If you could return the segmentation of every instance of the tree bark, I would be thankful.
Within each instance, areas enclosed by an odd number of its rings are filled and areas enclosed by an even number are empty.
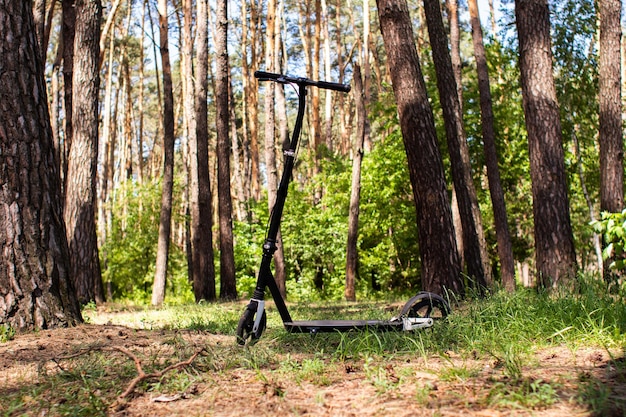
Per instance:
[[[332,66],[330,47],[330,18],[326,0],[321,0],[321,13],[320,20],[323,16],[323,47],[324,79],[331,80],[331,64]],[[332,90],[326,89],[325,94],[324,111],[325,117],[324,138],[324,142],[331,153],[334,152],[334,146],[332,136],[333,113],[332,112],[332,99],[333,95]],[[337,51],[338,54],[341,51]]]
[[[212,301],[216,299],[214,253],[212,243],[212,232],[213,216],[211,202],[211,192],[209,172],[208,149],[208,116],[207,103],[208,77],[208,29],[207,0],[197,0],[197,11],[196,47],[197,55],[196,78],[196,98],[195,102],[196,120],[196,135],[192,137],[190,162],[191,170],[192,186],[190,192],[191,202],[192,277],[193,289],[196,301],[204,300]]]
[[[144,141],[144,110],[145,58],[145,36],[140,36],[139,53],[139,76],[138,85],[139,91],[138,100],[138,122],[137,145],[138,150],[137,181],[139,184],[143,184],[144,170],[144,159],[143,155]],[[148,6],[147,4],[147,0],[143,0],[142,2],[141,25],[140,23],[141,33],[144,33],[145,29],[146,10]]]
[[[553,76],[549,13],[547,0],[515,0],[516,21],[519,37],[520,67],[523,104],[528,135],[532,187],[536,261],[538,276],[538,285],[545,288],[570,287],[574,282],[577,267],[570,219],[559,110]]]
[[[216,17],[217,21],[216,44],[217,63],[216,68],[216,112],[218,175],[218,197],[220,240],[220,299],[225,300],[237,299],[233,241],[232,207],[230,173],[230,161],[231,153],[229,131],[229,86],[230,82],[227,41],[228,18],[227,13],[227,0],[218,0]]]
[[[450,43],[450,52],[452,65],[456,86],[461,114],[463,113],[462,62],[460,52],[460,32],[458,12],[458,0],[450,0],[446,2],[449,27]],[[451,194],[451,201],[453,221],[455,232],[458,251],[462,269],[465,264],[463,238],[463,232],[456,190],[453,183]]]
[[[311,104],[309,111],[311,115],[311,135],[313,142],[313,152],[315,164],[315,173],[321,173],[322,140],[320,110],[320,91],[316,87],[310,90]],[[311,59],[311,66],[312,70],[309,76],[313,79],[319,79],[320,75],[320,60],[321,38],[321,25],[322,21],[321,10],[321,0],[313,0],[315,5],[315,10],[314,31],[312,40],[313,48]],[[322,197],[318,194],[315,198],[318,200]],[[311,18],[309,15],[307,18]]]
[[[156,307],[164,302],[171,229],[172,202],[174,173],[174,123],[173,92],[171,68],[169,53],[167,0],[159,0],[157,4],[159,15],[160,50],[162,66],[163,88],[163,150],[164,154],[162,184],[161,206],[155,277],[151,303]]]
[[[369,134],[369,121],[367,116],[360,65],[355,64],[354,69],[354,92],[358,119],[357,130],[353,152],[351,190],[349,209],[348,228],[346,263],[346,276],[344,296],[347,301],[356,301],[355,285],[358,274],[358,240],[359,218],[360,195],[361,181],[361,168],[364,152],[365,137]]]
[[[407,4],[405,0],[377,0],[379,19],[389,66],[408,161],[410,178],[414,196],[419,233],[418,237],[421,257],[422,289],[442,294],[449,291],[460,296],[464,294],[463,282],[460,278],[460,264],[454,236],[451,212],[448,199],[441,156],[439,151],[432,110],[430,106],[416,48]]]
[[[186,139],[186,143],[182,145],[183,166],[187,169],[183,170],[185,177],[183,181],[187,184],[182,193],[182,204],[180,204],[179,213],[184,219],[179,226],[178,235],[181,247],[185,247],[189,282],[192,282],[193,271],[191,225],[188,219],[190,215],[192,195],[191,190],[194,184],[191,174],[191,166],[194,155],[196,129],[195,124],[195,87],[193,59],[194,47],[192,40],[194,13],[192,12],[192,0],[183,0],[177,9],[176,14],[179,25],[180,35],[182,43],[180,50],[181,56],[179,63],[183,116],[183,135]]]
[[[464,256],[467,272],[473,287],[481,294],[491,285],[491,278],[489,258],[487,253],[478,201],[473,181],[469,150],[465,138],[460,104],[458,99],[457,84],[455,78],[441,11],[439,0],[424,0],[424,6],[430,41],[436,72],[437,83],[443,114],[454,185],[462,227]]]
[[[80,308],[71,283],[68,248],[62,216],[62,202],[59,171],[55,158],[52,132],[48,112],[42,62],[35,35],[31,1],[9,1],[0,3],[0,50],[4,61],[0,87],[0,177],[4,180],[0,191],[0,244],[3,248],[0,254],[0,322],[19,330],[42,329],[72,325],[82,322]]]
[[[117,10],[120,6],[121,0],[114,0],[104,25],[102,29],[100,39],[99,38],[100,50],[99,61],[101,66],[104,60],[104,56],[105,50],[106,40],[109,34],[110,28],[112,27]],[[129,9],[132,7],[129,3]]]
[[[468,0],[471,22],[474,51],[477,67],[484,152],[491,199],[493,209],[502,285],[507,290],[512,292],[515,288],[515,268],[503,190],[501,185],[496,144],[496,139],[489,78],[487,61],[483,41],[483,36],[477,2],[476,0]]]
[[[620,52],[621,32],[620,18],[621,14],[621,0],[599,0],[600,41],[599,62],[599,136],[600,158],[600,199],[601,211],[620,212],[624,209],[624,198],[623,183],[624,171],[623,162],[624,154],[623,143],[621,85],[621,56]]]
[[[458,0],[450,0],[446,2],[448,12],[448,16],[450,31],[450,51],[452,66],[455,78],[458,97],[458,99],[462,112],[463,108],[462,70],[462,64],[460,50],[460,30],[458,12]]]
[[[45,21],[46,22],[45,16],[46,14],[46,0],[33,0],[33,10],[34,26],[36,31],[38,46],[41,56],[40,62],[44,65],[46,58],[46,46],[44,43]]]
[[[120,166],[125,172],[119,177],[128,180],[133,179],[133,144],[134,140],[133,129],[133,104],[131,74],[132,69],[129,54],[129,49],[127,45],[122,48],[121,69],[124,116],[122,128],[122,137],[124,148],[122,151],[123,161]],[[130,31],[132,8],[128,8],[127,22],[122,33],[123,38],[128,38]],[[123,208],[126,214],[128,204],[124,201]]]
[[[63,157],[62,148],[60,115],[62,106],[60,81],[61,73],[60,68],[61,66],[63,49],[62,42],[62,37],[59,37],[59,41],[57,46],[56,57],[52,65],[52,70],[50,84],[50,120],[52,129],[54,152],[57,166],[60,168],[62,165],[61,158]]]
[[[240,143],[240,137],[237,126],[237,118],[235,109],[236,105],[236,101],[233,92],[232,84],[230,86],[229,96],[231,105],[229,106],[231,147],[233,156],[233,178],[235,182],[234,186],[235,192],[235,204],[234,211],[236,220],[242,222],[247,220],[246,205],[247,200],[245,190],[247,186],[244,176],[245,169],[243,168],[242,160],[245,161],[245,152],[242,152],[242,147]]]
[[[247,0],[242,6],[242,20],[244,28],[242,33],[243,41],[241,45],[242,67],[242,71],[244,94],[244,134],[248,133],[249,152],[249,171],[247,176],[250,184],[250,196],[257,201],[261,198],[261,185],[259,165],[259,151],[258,112],[257,108],[258,98],[258,81],[250,73],[250,68],[258,68],[259,64],[259,60],[262,56],[258,51],[260,24],[260,14],[254,1],[249,2],[250,14],[249,19],[246,12]],[[250,22],[250,34],[248,39],[248,22]],[[248,60],[248,46],[250,50],[250,57]]]
[[[162,158],[163,154],[162,150],[159,149],[161,145],[158,140],[161,134],[160,127],[164,124],[163,115],[164,114],[163,107],[161,81],[158,60],[158,45],[156,41],[156,37],[154,27],[154,21],[152,17],[152,9],[150,3],[148,2],[147,12],[150,25],[150,36],[152,40],[152,45],[155,71],[156,91],[159,120],[150,152],[148,158],[149,165],[148,170],[149,174],[153,177],[159,176],[163,159]]]
[[[64,216],[69,247],[71,273],[78,300],[84,304],[90,301],[100,303],[104,301],[104,296],[98,251],[95,216],[96,208],[96,175],[98,144],[98,105],[100,81],[99,72],[99,42],[101,7],[99,0],[76,0],[76,17],[74,53],[72,124],[74,128],[68,163],[68,178],[66,182]]]
[[[112,169],[113,163],[110,150],[115,146],[112,142],[114,137],[111,133],[112,117],[113,105],[112,107],[113,83],[114,45],[114,38],[110,37],[107,63],[105,85],[105,92],[102,113],[102,135],[99,139],[99,158],[100,164],[98,173],[97,194],[98,203],[97,204],[97,223],[99,243],[99,247],[102,248],[107,240],[109,234],[110,224],[108,221],[111,216],[111,208],[109,204],[110,192],[114,185],[109,180],[108,172]],[[102,266],[106,271],[108,262],[108,255],[105,249],[101,249],[100,253],[102,260]],[[111,281],[105,283],[107,289],[111,289]]]
[[[276,200],[278,181],[275,145],[275,111],[274,107],[275,97],[275,83],[267,83],[266,85],[264,110],[265,114],[265,159],[267,180],[268,198],[268,210],[272,211]],[[266,50],[265,59],[267,71],[271,72],[275,71],[275,30],[276,4],[274,0],[270,0],[268,4],[268,8],[266,30]],[[277,238],[277,249],[274,254],[274,277],[282,295],[286,298],[284,254],[282,244],[282,238],[279,230]]]
[[[72,112],[72,99],[73,95],[72,90],[73,66],[75,27],[76,19],[75,0],[66,0],[62,2],[62,19],[63,69],[64,103],[65,117],[63,143],[60,174],[61,178],[62,193],[65,194],[65,184],[67,181],[67,163],[73,135]]]

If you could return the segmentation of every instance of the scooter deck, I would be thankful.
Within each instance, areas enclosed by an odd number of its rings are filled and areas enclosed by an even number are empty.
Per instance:
[[[394,321],[368,320],[313,320],[311,321],[300,321],[284,322],[284,326],[287,331],[291,333],[317,333],[344,332],[353,330],[358,331],[366,330],[381,331],[403,330],[403,324],[402,320]]]

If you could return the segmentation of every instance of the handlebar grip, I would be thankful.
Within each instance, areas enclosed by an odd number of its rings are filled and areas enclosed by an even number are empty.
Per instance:
[[[284,77],[284,75],[262,71],[255,71],[254,75],[256,79],[265,80],[277,80],[282,77]]]
[[[347,93],[351,91],[351,86],[348,84],[343,84],[331,82],[321,81],[317,81],[315,85],[319,88],[333,90]]]

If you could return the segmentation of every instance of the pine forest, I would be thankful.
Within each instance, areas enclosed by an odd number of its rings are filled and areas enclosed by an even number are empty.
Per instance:
[[[298,107],[298,89],[289,83],[273,83],[255,77],[255,70],[348,85],[350,93],[309,87],[306,112],[272,267],[278,288],[290,301],[380,299],[422,291],[463,294],[521,287],[572,289],[581,273],[620,286],[626,214],[623,205],[623,124],[624,56],[620,0],[522,0],[423,0],[244,0],[240,2],[221,0],[36,0],[32,3],[37,71],[43,71],[54,160],[50,169],[58,178],[71,277],[78,304],[120,300],[152,305],[247,298],[254,292],[265,237]]]

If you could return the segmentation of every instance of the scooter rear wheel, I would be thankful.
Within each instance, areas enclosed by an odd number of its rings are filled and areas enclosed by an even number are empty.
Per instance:
[[[445,319],[450,313],[451,309],[447,301],[437,294],[426,292],[421,292],[410,299],[404,306],[400,313],[400,317],[419,318]]]
[[[242,346],[246,344],[249,338],[252,343],[257,341],[261,336],[266,326],[266,314],[263,310],[259,327],[255,333],[253,329],[256,316],[256,311],[246,308],[239,321],[236,332],[237,336],[237,343]]]

